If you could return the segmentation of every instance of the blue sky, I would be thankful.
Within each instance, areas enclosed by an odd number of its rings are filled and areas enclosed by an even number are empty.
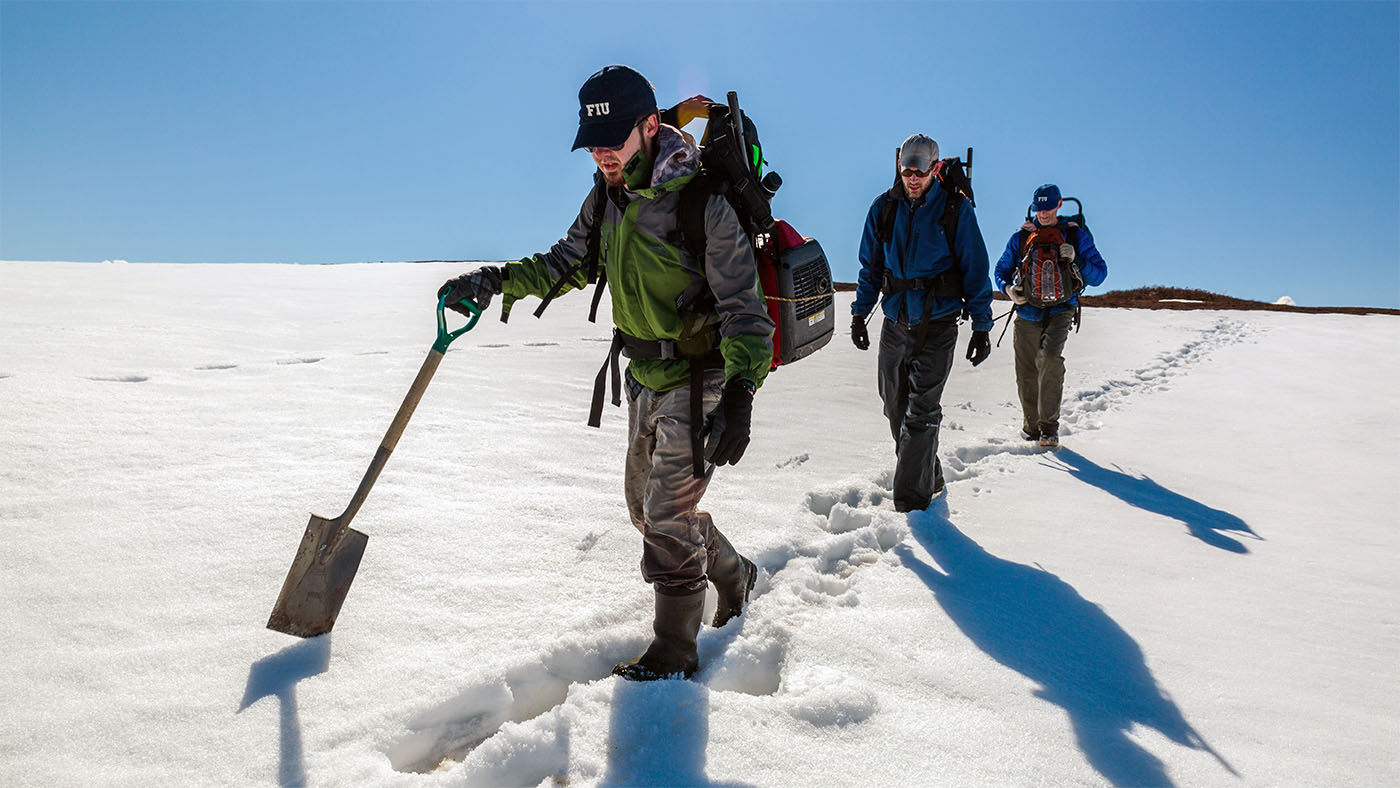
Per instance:
[[[514,259],[546,248],[568,228],[588,188],[592,163],[585,152],[570,153],[580,83],[602,64],[629,63],[651,78],[664,105],[700,91],[716,98],[733,89],[758,123],[767,159],[787,182],[774,201],[775,213],[822,242],[839,280],[854,279],[860,229],[869,203],[893,178],[893,150],[909,132],[927,132],[949,156],[973,146],[978,219],[994,261],[1020,222],[1035,186],[1052,181],[1079,199],[1110,270],[1103,291],[1162,283],[1269,301],[1286,295],[1305,305],[1400,306],[1400,3],[306,3],[29,3],[0,1],[0,259],[309,263],[433,259]]]

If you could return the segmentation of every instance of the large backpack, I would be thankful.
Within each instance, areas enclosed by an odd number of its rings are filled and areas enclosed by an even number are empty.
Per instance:
[[[1078,210],[1075,214],[1062,217],[1054,226],[1042,227],[1032,222],[1028,211],[1026,223],[1020,232],[1019,247],[1021,256],[1015,275],[1015,282],[1031,306],[1046,308],[1062,305],[1073,299],[1086,288],[1079,266],[1074,262],[1062,259],[1059,254],[1060,246],[1067,243],[1078,248],[1078,234],[1083,226],[1083,210],[1077,198],[1064,198],[1075,203]]]
[[[893,186],[883,194],[876,222],[876,239],[870,264],[872,280],[879,287],[882,297],[908,290],[925,291],[924,311],[916,336],[914,353],[918,354],[926,340],[933,300],[937,297],[961,299],[963,295],[961,262],[958,258],[955,245],[957,228],[963,201],[975,207],[970,173],[972,164],[973,149],[968,147],[966,163],[956,157],[944,158],[935,163],[933,170],[936,183],[946,194],[945,210],[939,220],[956,266],[933,277],[909,279],[893,278],[885,264],[884,246],[891,240],[899,200],[906,196],[898,171]],[[898,170],[898,149],[896,149],[896,166]]]
[[[684,246],[700,267],[704,267],[706,240],[704,212],[711,195],[722,194],[733,208],[754,250],[758,281],[775,328],[770,369],[805,358],[828,343],[834,333],[834,291],[829,264],[817,240],[798,234],[788,223],[773,218],[769,202],[783,182],[776,172],[762,173],[764,160],[756,126],[738,106],[737,93],[730,91],[725,105],[697,95],[659,113],[661,122],[679,129],[701,116],[707,120],[701,141],[701,171],[681,190],[677,233],[666,240]],[[604,387],[611,369],[612,403],[620,406],[619,354],[634,358],[689,358],[690,364],[692,440],[695,476],[704,476],[703,448],[700,439],[703,372],[707,367],[722,366],[717,347],[689,355],[672,342],[639,340],[614,329],[612,348],[596,378],[589,426],[600,426]],[[607,200],[601,175],[595,175],[595,185],[600,191],[583,258],[559,278],[534,313],[538,317],[571,277],[583,269],[590,284],[597,284],[589,317],[593,323],[607,277],[600,260],[602,218]],[[712,313],[716,302],[703,275],[698,277],[676,300],[681,315]]]

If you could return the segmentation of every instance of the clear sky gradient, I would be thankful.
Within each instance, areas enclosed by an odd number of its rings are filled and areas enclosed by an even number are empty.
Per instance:
[[[949,156],[973,147],[977,215],[994,261],[1022,220],[1034,187],[1050,181],[1080,200],[1111,273],[1102,291],[1162,283],[1269,301],[1288,295],[1301,305],[1400,306],[1400,4],[1394,3],[424,3],[4,2],[0,2],[0,259],[314,263],[440,259],[514,259],[546,248],[567,229],[589,187],[592,164],[586,152],[570,153],[581,81],[603,64],[627,62],[651,78],[664,105],[700,91],[719,100],[731,89],[758,123],[766,157],[787,182],[774,201],[775,214],[822,241],[839,280],[854,279],[860,230],[871,200],[892,181],[894,149],[909,132],[927,132]]]

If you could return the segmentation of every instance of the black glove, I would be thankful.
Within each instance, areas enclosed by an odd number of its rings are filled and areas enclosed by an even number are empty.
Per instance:
[[[857,314],[853,314],[851,328],[851,338],[853,343],[856,348],[863,351],[869,349],[870,345],[869,337],[867,328],[864,318]]]
[[[447,296],[446,303],[447,307],[470,318],[471,312],[459,302],[469,300],[482,310],[488,307],[492,296],[501,293],[502,269],[497,266],[484,266],[474,271],[447,281],[438,291],[438,297]]]
[[[750,439],[752,407],[755,386],[751,381],[736,377],[727,382],[719,404],[706,417],[700,433],[702,440],[706,440],[705,449],[705,459],[715,465],[736,464],[743,455]]]
[[[990,356],[992,348],[988,331],[980,331],[974,330],[968,345],[966,357],[974,367],[986,360]]]

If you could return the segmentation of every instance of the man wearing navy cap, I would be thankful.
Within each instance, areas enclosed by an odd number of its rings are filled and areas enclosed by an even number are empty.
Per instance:
[[[1057,216],[1064,202],[1058,185],[1045,184],[1035,190],[1030,210],[1035,217],[1012,235],[994,270],[997,284],[1015,304],[1014,356],[1018,393],[1023,413],[1022,438],[1051,449],[1059,447],[1059,419],[1065,368],[1063,350],[1078,311],[1077,295],[1060,304],[1043,308],[1030,303],[1017,274],[1029,235],[1038,228],[1061,226],[1066,241],[1059,246],[1059,259],[1076,267],[1085,287],[1100,285],[1106,277],[1107,266],[1097,249],[1088,228]]]
[[[576,263],[595,258],[611,293],[614,339],[611,363],[619,352],[630,358],[626,374],[629,422],[624,488],[631,521],[642,535],[642,576],[654,589],[654,639],[641,658],[615,666],[614,674],[641,681],[690,676],[698,669],[697,639],[707,583],[714,583],[719,601],[712,624],[718,628],[742,613],[757,576],[756,565],[738,553],[699,505],[715,466],[738,463],[749,441],[752,400],[770,368],[773,326],[759,292],[753,249],[734,211],[722,194],[709,194],[704,211],[705,242],[703,260],[694,259],[678,233],[681,190],[700,173],[700,151],[688,134],[660,122],[654,91],[640,72],[615,64],[592,74],[579,91],[579,125],[572,149],[587,148],[597,167],[595,182],[569,232],[548,251],[504,266],[487,266],[447,282],[438,293],[455,306],[466,298],[485,309],[493,295],[504,293],[503,311],[525,296],[545,297],[562,279],[563,293],[588,286],[588,276]]]

